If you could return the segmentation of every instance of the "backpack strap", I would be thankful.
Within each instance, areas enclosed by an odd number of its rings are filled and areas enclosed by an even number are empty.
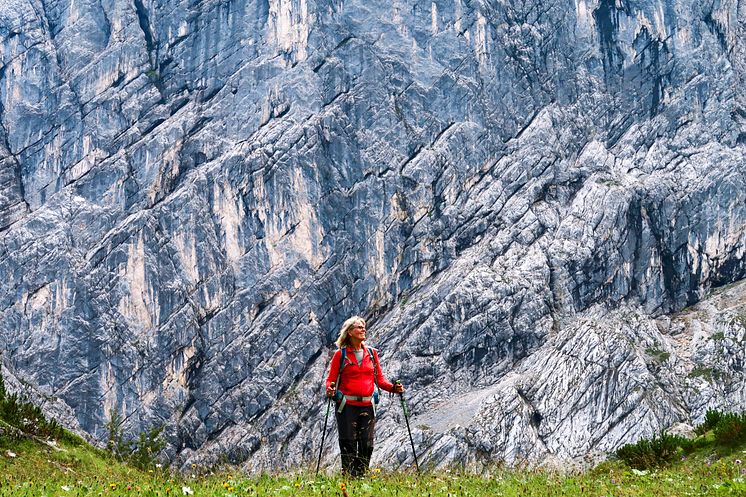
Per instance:
[[[340,385],[343,370],[346,365],[346,347],[342,346],[340,349],[340,362],[338,376],[337,375],[336,391],[341,394]],[[338,413],[341,413],[346,403],[346,396],[342,395],[339,406],[337,410]],[[335,393],[335,399],[337,396]]]
[[[375,357],[373,353],[373,348],[371,347],[366,347],[370,357],[373,367],[373,372],[374,382],[377,387],[377,380],[376,382],[377,377],[376,362]]]
[[[336,385],[338,390],[340,384],[342,372],[344,368],[346,365],[346,347],[341,347],[340,350],[340,362],[338,376]]]
[[[374,381],[375,389],[373,396],[373,400],[372,404],[374,417],[376,414],[377,405],[380,400],[380,388],[377,382],[377,369],[376,365],[377,363],[376,358],[374,354],[374,349],[371,347],[367,347],[373,367],[373,377]]]

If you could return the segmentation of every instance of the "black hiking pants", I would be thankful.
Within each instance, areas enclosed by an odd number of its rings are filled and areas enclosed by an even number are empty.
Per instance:
[[[348,404],[343,409],[342,413],[336,413],[343,473],[355,478],[363,476],[368,469],[373,450],[375,421],[373,407],[352,406]]]

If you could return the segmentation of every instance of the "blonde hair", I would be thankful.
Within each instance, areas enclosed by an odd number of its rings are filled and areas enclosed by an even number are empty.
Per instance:
[[[359,316],[352,316],[344,322],[341,327],[340,332],[338,338],[335,343],[340,348],[344,346],[348,345],[348,333],[350,329],[354,326],[358,324],[365,324],[365,319]]]

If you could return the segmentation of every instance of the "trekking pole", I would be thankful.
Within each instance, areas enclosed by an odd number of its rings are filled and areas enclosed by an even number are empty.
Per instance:
[[[417,457],[413,440],[409,423],[406,405],[403,393],[400,393],[400,399],[405,419],[410,441],[412,449],[417,472],[420,473]],[[401,384],[401,380],[396,380],[394,384]]]
[[[322,433],[322,438],[317,465],[316,472],[316,476],[318,476],[323,449],[325,438],[328,420],[329,413],[332,400],[332,397],[329,397],[327,401],[327,407],[325,419],[324,426]],[[334,383],[330,384],[333,388]]]

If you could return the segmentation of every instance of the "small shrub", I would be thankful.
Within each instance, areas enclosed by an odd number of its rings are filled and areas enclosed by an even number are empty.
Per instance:
[[[0,363],[0,401],[1,401],[5,398],[6,394],[6,392],[3,378],[2,373],[2,367]]]
[[[669,353],[657,348],[647,348],[645,352],[649,355],[656,358],[661,362],[667,361],[670,357],[670,353]]]
[[[708,409],[705,415],[705,419],[703,423],[695,428],[695,433],[700,436],[713,429],[717,426],[720,421],[722,417],[722,413],[716,410],[712,409]]]
[[[165,445],[165,440],[161,437],[164,427],[158,426],[151,429],[144,433],[140,433],[138,438],[132,442],[130,456],[129,454],[128,462],[141,469],[152,468],[157,461],[157,455],[162,450]]]
[[[107,450],[116,458],[121,461],[123,458],[123,452],[126,452],[127,448],[124,443],[122,428],[123,421],[120,414],[116,411],[111,410],[110,413],[109,419],[105,425],[108,433]]]
[[[638,469],[650,469],[666,465],[673,461],[682,452],[691,452],[694,448],[694,443],[690,440],[681,436],[668,434],[665,431],[648,439],[642,439],[633,444],[627,444],[617,450],[616,455],[631,467]]]
[[[4,384],[4,380],[0,369],[0,420],[11,428],[3,431],[7,437],[9,433],[14,433],[14,437],[33,436],[41,438],[60,440],[67,442],[73,445],[82,445],[86,442],[76,435],[66,430],[54,419],[47,419],[40,408],[28,401],[28,399],[15,393],[9,394]]]
[[[125,440],[122,429],[123,419],[116,411],[111,411],[109,420],[106,425],[108,432],[108,439],[107,448],[112,455],[119,460],[130,464],[141,469],[148,469],[153,467],[157,461],[157,455],[162,450],[165,445],[165,441],[161,436],[164,426],[155,427],[145,432],[141,433],[137,439],[131,440]]]
[[[696,378],[700,377],[704,379],[709,382],[718,381],[722,376],[721,372],[712,368],[697,366],[687,375],[691,378]]]
[[[59,439],[64,435],[64,429],[54,420],[47,420],[41,409],[16,393],[8,394],[2,382],[2,377],[0,374],[0,420],[28,435],[32,435],[40,438]]]
[[[735,413],[726,413],[721,415],[714,429],[714,434],[716,442],[721,445],[728,447],[735,447],[746,441],[746,413],[737,414]]]

